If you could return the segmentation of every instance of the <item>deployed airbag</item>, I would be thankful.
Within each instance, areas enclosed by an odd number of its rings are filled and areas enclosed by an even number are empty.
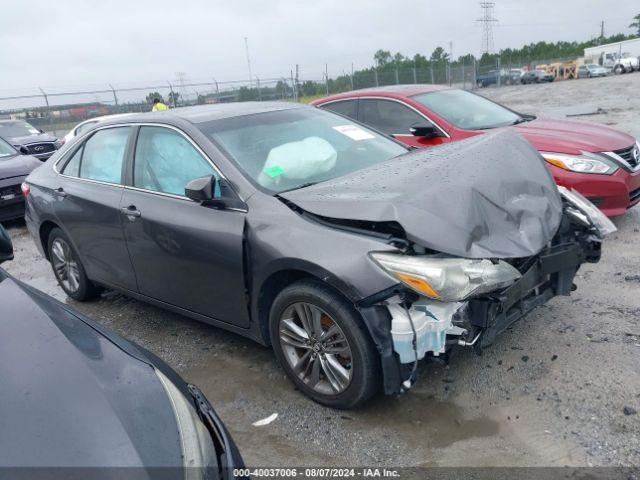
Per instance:
[[[365,169],[309,187],[282,193],[281,196],[309,212],[324,217],[379,222],[396,221],[404,228],[408,240],[433,250],[466,258],[515,258],[535,255],[551,240],[559,226],[562,214],[562,202],[556,186],[539,153],[526,141],[513,131],[505,129],[437,147],[417,150]]]

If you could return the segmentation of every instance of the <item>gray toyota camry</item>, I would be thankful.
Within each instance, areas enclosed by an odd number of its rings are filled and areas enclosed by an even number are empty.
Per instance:
[[[415,381],[417,362],[425,357],[446,359],[453,348],[484,348],[508,326],[554,296],[567,295],[575,288],[572,281],[581,263],[599,261],[602,237],[616,228],[594,206],[575,192],[557,188],[538,153],[518,135],[504,130],[431,149],[410,151],[386,136],[336,114],[297,104],[264,102],[191,107],[107,121],[78,137],[26,179],[27,226],[66,293],[77,300],[89,300],[106,287],[271,345],[284,370],[300,390],[318,402],[337,408],[352,408],[382,389],[387,395],[408,390]]]

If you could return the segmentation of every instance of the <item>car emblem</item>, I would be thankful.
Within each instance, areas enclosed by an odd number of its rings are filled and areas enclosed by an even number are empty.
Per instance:
[[[634,149],[632,154],[635,161],[638,162],[640,161],[640,149],[636,146]]]
[[[38,151],[36,152],[42,151],[46,148],[45,147],[40,145],[41,146],[36,146],[34,147],[34,151]]]

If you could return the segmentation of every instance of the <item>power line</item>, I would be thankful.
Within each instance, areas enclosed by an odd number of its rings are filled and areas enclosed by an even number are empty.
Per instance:
[[[493,25],[499,21],[493,16],[493,10],[496,2],[489,2],[481,1],[480,5],[483,11],[483,16],[475,21],[481,22],[482,26],[483,34],[481,48],[482,53],[486,53],[488,54],[493,53],[494,48],[493,35]]]

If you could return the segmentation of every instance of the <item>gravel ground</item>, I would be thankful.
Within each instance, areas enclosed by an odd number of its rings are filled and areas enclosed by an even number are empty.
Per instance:
[[[403,466],[640,466],[640,414],[628,414],[640,407],[640,207],[615,220],[619,230],[606,241],[602,262],[582,268],[577,279],[578,290],[570,297],[557,297],[508,330],[481,357],[463,350],[447,365],[421,364],[419,382],[409,394],[398,398],[379,396],[359,411],[339,412],[316,405],[297,392],[273,359],[270,350],[234,335],[108,291],[97,301],[79,304],[65,298],[21,222],[8,225],[16,250],[16,259],[3,266],[17,277],[66,302],[162,357],[190,381],[199,384],[231,431],[249,466],[362,466],[366,465]],[[584,119],[609,124],[639,136],[640,73],[618,77],[482,90],[484,94],[523,112],[542,113],[589,103],[609,112]],[[268,426],[254,427],[250,424],[275,412],[280,416]]]

